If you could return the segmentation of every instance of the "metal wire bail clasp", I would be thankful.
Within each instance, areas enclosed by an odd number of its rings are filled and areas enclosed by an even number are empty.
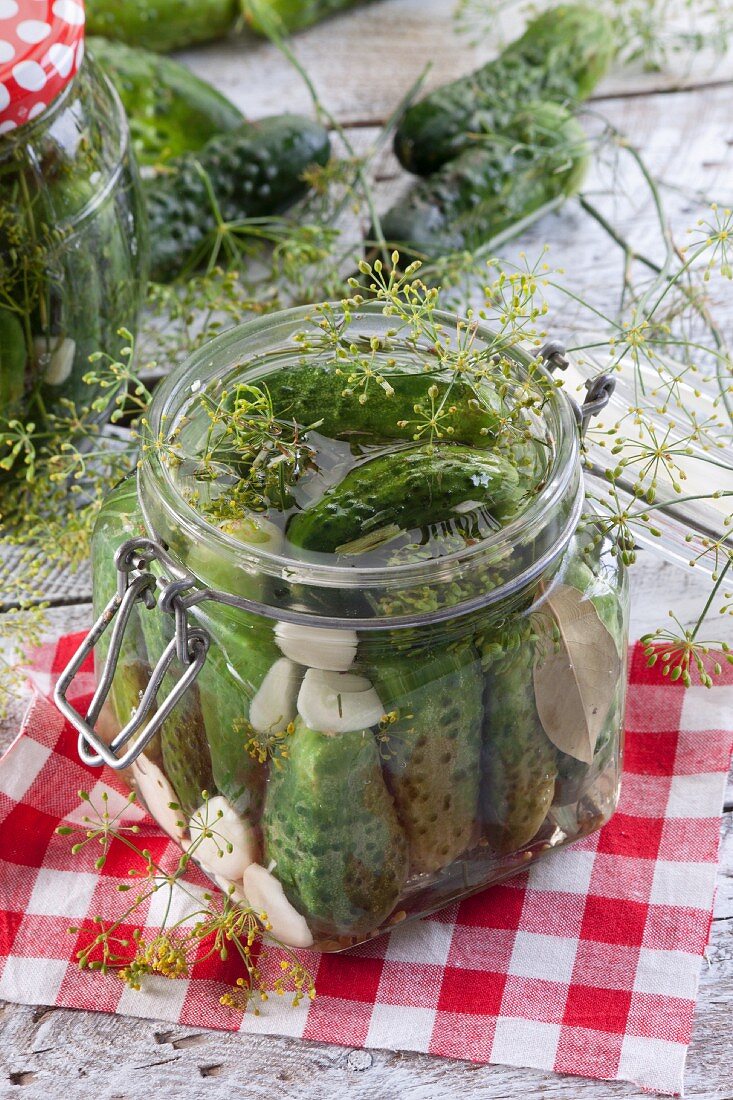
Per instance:
[[[115,555],[118,585],[117,591],[108,603],[59,679],[54,690],[54,701],[61,712],[79,732],[79,755],[84,763],[97,767],[105,763],[117,771],[128,767],[142,752],[198,675],[204,663],[210,640],[205,630],[190,627],[181,593],[192,585],[192,578],[165,580],[157,578],[147,567],[155,558],[166,564],[170,561],[162,546],[150,539],[138,538],[122,543]],[[95,732],[95,726],[112,685],[120,654],[125,631],[135,607],[141,600],[147,613],[172,614],[175,618],[175,634],[159,658],[138,706],[126,724],[108,745]],[[111,630],[108,653],[95,691],[85,717],[68,702],[67,693],[80,667],[110,626]],[[186,669],[156,710],[157,693],[171,665],[176,657]],[[156,607],[155,586],[163,588]]]
[[[572,405],[581,438],[585,435],[590,419],[600,413],[607,405],[615,389],[616,381],[610,373],[602,373],[585,381],[586,395],[581,407],[573,397],[567,396]],[[539,357],[551,374],[556,370],[566,371],[569,364],[564,345],[557,341],[549,341],[539,350]]]

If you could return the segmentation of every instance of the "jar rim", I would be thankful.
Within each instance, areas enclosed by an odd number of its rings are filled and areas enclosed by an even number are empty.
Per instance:
[[[79,80],[91,71],[92,77],[104,87],[115,115],[112,125],[108,124],[107,128],[118,135],[119,141],[114,160],[115,167],[105,178],[103,184],[79,211],[68,215],[57,223],[56,229],[64,231],[64,243],[68,244],[84,230],[85,223],[89,221],[117,186],[131,148],[131,140],[127,116],[120,96],[113,82],[88,53],[84,59],[83,65],[42,113],[3,135],[0,141],[0,163],[15,156],[17,147],[30,145],[37,134],[50,126],[66,106],[79,87]]]
[[[510,582],[485,593],[482,603],[492,602],[527,584],[562,553],[576,530],[583,504],[583,489],[579,471],[580,443],[574,406],[566,393],[555,384],[549,371],[543,365],[532,367],[547,384],[548,399],[542,413],[551,413],[556,442],[545,482],[525,511],[504,527],[469,546],[437,558],[386,565],[358,566],[305,561],[239,541],[212,524],[184,498],[156,448],[143,449],[140,467],[139,496],[150,534],[165,541],[165,533],[154,530],[145,503],[144,475],[152,477],[153,486],[174,522],[185,525],[196,542],[212,545],[235,567],[239,565],[293,583],[322,588],[361,589],[378,582],[378,588],[392,591],[422,583],[448,583],[462,571],[507,548],[529,530],[540,531],[546,526],[561,502],[573,496],[567,519],[552,544],[552,553],[542,555],[533,568],[525,570]],[[232,368],[240,358],[235,350],[259,337],[261,342],[250,351],[283,346],[280,342],[262,342],[262,336],[281,337],[301,331],[302,322],[312,317],[317,304],[278,311],[237,325],[207,342],[164,379],[154,393],[146,426],[146,435],[156,440],[176,417],[195,388]],[[355,322],[381,320],[388,326],[393,319],[385,314],[382,302],[365,302],[350,313]],[[523,348],[511,347],[505,353],[525,371],[535,359]],[[434,316],[441,325],[452,328],[463,320],[456,314],[436,310]],[[476,338],[497,336],[488,323],[476,322]],[[339,310],[341,303],[318,303]]]

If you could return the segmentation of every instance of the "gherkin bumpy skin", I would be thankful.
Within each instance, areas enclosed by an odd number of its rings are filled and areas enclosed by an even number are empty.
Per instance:
[[[531,105],[521,112],[502,135],[471,145],[427,178],[422,180],[383,216],[381,224],[386,241],[411,254],[434,258],[455,251],[474,249],[501,234],[518,233],[552,204],[578,191],[588,164],[588,144],[582,127],[563,106],[549,102]]]
[[[472,135],[504,132],[519,104],[540,100],[563,104],[574,103],[587,97],[608,68],[615,51],[613,31],[610,22],[600,10],[580,4],[556,5],[531,22],[522,36],[508,45],[500,56],[469,75],[438,88],[408,109],[398,127],[395,137],[395,153],[405,168],[419,175],[429,175],[472,143]]]
[[[512,853],[531,841],[542,825],[553,799],[557,769],[555,748],[545,734],[538,716],[534,698],[533,675],[534,653],[529,637],[510,655],[495,662],[490,671],[485,694],[485,711],[482,757],[481,811],[484,834],[494,849],[503,854]]]
[[[22,397],[24,391],[26,360],[27,356],[22,325],[17,315],[9,310],[0,309],[0,406],[5,417],[15,408]]]
[[[308,728],[299,718],[289,742],[289,756],[270,774],[262,820],[266,865],[273,861],[273,873],[283,885],[286,896],[316,934],[336,937],[361,935],[375,930],[394,909],[408,871],[407,842],[382,775],[376,741],[369,729],[331,736]]]
[[[199,623],[211,635],[212,643],[197,681],[202,717],[210,754],[214,784],[238,812],[251,821],[256,821],[261,808],[267,769],[246,750],[251,704],[262,682],[279,655],[274,643],[268,644],[257,630],[251,616],[238,612],[224,620],[220,614],[215,617],[199,615]],[[284,729],[290,716],[285,714],[277,729]]]
[[[165,52],[223,36],[233,28],[239,14],[239,0],[86,0],[86,15],[88,34],[101,35],[161,52]]]
[[[424,406],[426,413],[426,377],[423,373],[395,372],[388,375],[389,390],[375,383],[370,386],[367,400],[361,401],[359,391],[351,391],[343,375],[325,367],[306,363],[268,377],[267,384],[276,415],[296,420],[302,427],[318,421],[318,430],[326,436],[358,443],[363,438],[412,440],[416,430],[416,404]],[[435,406],[449,405],[440,426],[451,441],[485,447],[490,446],[505,410],[501,398],[489,384],[482,385],[480,402],[472,387],[460,381],[450,380],[450,401],[446,401],[449,383],[436,377],[429,382],[435,389]]]
[[[374,458],[354,468],[333,488],[325,493],[315,504],[293,517],[287,529],[287,536],[294,545],[313,551],[331,552],[366,534],[394,524],[406,531],[455,518],[454,507],[469,500],[489,509],[499,520],[509,514],[519,495],[519,476],[516,469],[502,456],[452,444],[426,444],[411,449]]]
[[[146,200],[151,248],[151,277],[160,282],[170,281],[188,266],[205,262],[207,242],[217,227],[217,212],[226,223],[279,213],[303,196],[308,188],[303,177],[309,166],[326,164],[331,153],[327,129],[315,122],[295,115],[283,115],[264,119],[257,123],[246,123],[237,129],[213,138],[199,152],[171,160],[164,170],[146,184]],[[212,196],[218,210],[212,207]]]
[[[414,874],[435,872],[453,861],[472,844],[476,828],[480,777],[483,678],[478,660],[464,653],[460,657],[448,655],[432,661],[421,654],[409,659],[392,658],[374,676],[385,706],[396,713],[396,720],[389,726],[383,755],[383,768],[388,785],[393,794],[400,820],[406,830],[410,848],[410,871]]]
[[[369,1],[367,0],[261,0],[245,12],[248,24],[256,33],[266,34],[270,26],[269,16],[273,18],[276,29],[282,28],[291,33],[308,27],[340,11]],[[267,18],[261,19],[262,13]]]
[[[185,693],[162,725],[158,733],[164,770],[175,791],[179,804],[186,815],[190,816],[202,801],[202,792],[214,793],[213,773],[198,689],[194,683]],[[141,613],[142,630],[150,663],[155,664],[173,636],[174,621],[172,616],[164,613],[157,607]],[[171,692],[177,680],[174,672],[167,672],[158,696],[159,703]]]
[[[134,149],[139,165],[156,165],[187,152],[199,149],[216,134],[234,129],[244,122],[243,114],[228,100],[184,65],[146,49],[133,47],[99,37],[87,38],[87,45],[98,65],[115,85],[127,114]]]
[[[119,546],[130,538],[144,533],[144,526],[138,504],[135,479],[131,477],[118,484],[107,496],[95,524],[92,539],[94,613],[97,618],[117,589],[117,572],[113,558]],[[142,633],[141,616],[148,613],[138,607],[133,610],[130,620],[121,640],[120,654],[105,709],[108,713],[111,707],[115,734],[130,721],[150,678],[150,669]],[[101,637],[95,649],[98,673],[108,653],[110,636],[108,630]],[[145,750],[148,757],[160,762],[160,744],[157,735]]]

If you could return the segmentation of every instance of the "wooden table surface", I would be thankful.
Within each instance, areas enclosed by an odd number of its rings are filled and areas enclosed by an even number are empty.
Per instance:
[[[210,1032],[137,1019],[0,1003],[0,1097],[130,1100],[150,1096],[191,1100],[285,1096],[318,1098],[363,1097],[372,1100],[434,1100],[461,1095],[469,1100],[497,1100],[522,1095],[558,1100],[646,1097],[638,1088],[503,1066],[481,1066],[419,1054],[361,1050],[289,1039]],[[428,87],[468,71],[495,52],[496,44],[486,34],[478,47],[454,33],[450,0],[385,0],[333,19],[298,37],[295,48],[327,105],[362,150],[429,61]],[[639,146],[656,175],[675,186],[674,221],[680,235],[697,215],[697,192],[733,205],[733,117],[731,110],[733,63],[701,60],[673,73],[616,73],[600,86],[593,106]],[[710,943],[702,969],[700,992],[686,1077],[686,1096],[702,1100],[733,1100],[733,779],[729,784],[722,825],[718,890]],[[247,38],[186,52],[183,59],[230,97],[251,117],[287,110],[311,113],[309,97],[299,78],[271,45]],[[520,242],[529,255],[547,241],[553,258],[587,295],[590,283],[599,302],[615,303],[621,260],[598,230],[572,206],[534,226]],[[632,571],[632,637],[660,624],[671,606],[683,621],[695,619],[707,590],[705,580],[646,551]],[[52,586],[49,628],[54,634],[84,627],[91,621],[89,576],[58,576]],[[650,197],[632,197],[623,228],[636,245],[651,238]],[[384,200],[406,182],[390,154],[384,155],[377,171]],[[11,740],[27,699],[21,697],[0,730],[0,750]],[[715,305],[729,333],[733,333],[733,295]],[[710,622],[710,635],[733,642],[731,620]],[[563,317],[553,317],[552,330],[563,334]]]

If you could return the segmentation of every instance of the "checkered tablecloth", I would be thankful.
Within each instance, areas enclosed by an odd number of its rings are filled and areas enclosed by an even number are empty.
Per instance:
[[[236,959],[197,961],[187,979],[149,978],[137,993],[114,977],[79,972],[73,956],[93,931],[91,916],[116,917],[122,904],[115,884],[126,877],[132,855],[115,841],[104,869],[97,872],[93,847],[72,857],[69,838],[55,834],[58,823],[82,820],[77,790],[87,789],[98,806],[106,789],[112,812],[123,806],[124,796],[113,774],[83,768],[76,755],[76,737],[46,698],[79,639],[70,636],[40,652],[32,675],[39,693],[18,736],[0,765],[0,996],[17,1002],[66,1006],[162,1019],[195,1026],[294,1036],[357,1046],[423,1051],[448,1057],[531,1067],[598,1078],[630,1080],[655,1091],[681,1092],[702,956],[710,931],[723,792],[733,741],[733,669],[712,689],[668,684],[635,648],[631,663],[624,783],[619,811],[601,831],[539,862],[527,873],[343,955],[300,954],[316,978],[317,998],[294,1009],[284,999],[270,998],[259,1017],[220,1006],[218,997],[239,974]],[[124,812],[141,825],[136,842],[164,865],[177,860],[177,849],[137,806]],[[177,916],[185,917],[208,883],[192,868],[189,894],[176,898]],[[160,924],[164,898],[159,894],[136,921],[151,938]],[[76,682],[80,696],[93,688],[89,669]],[[277,972],[280,958],[275,950],[264,965]]]

